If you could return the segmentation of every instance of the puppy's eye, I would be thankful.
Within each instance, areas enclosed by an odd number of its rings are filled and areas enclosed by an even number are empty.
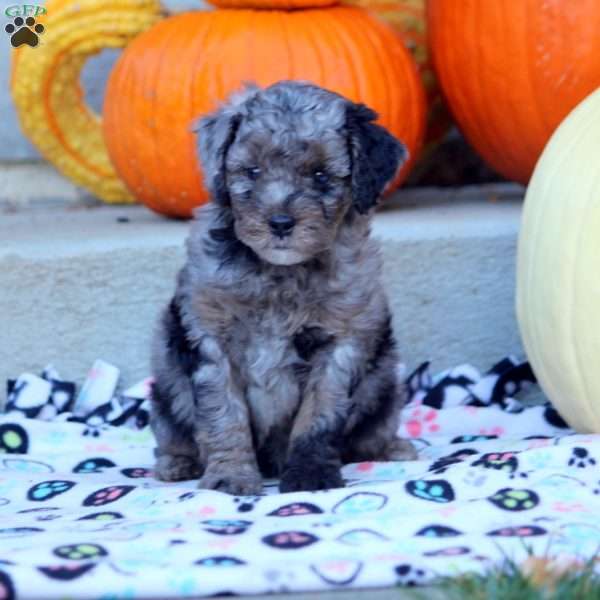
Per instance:
[[[329,174],[326,172],[322,170],[317,170],[313,172],[313,180],[319,185],[324,185],[328,183],[330,179]]]
[[[251,167],[246,170],[246,171],[248,178],[252,180],[257,180],[259,177],[261,173],[261,169],[258,167]]]

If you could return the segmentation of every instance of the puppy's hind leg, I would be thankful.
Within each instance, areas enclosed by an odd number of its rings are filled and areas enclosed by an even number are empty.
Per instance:
[[[405,391],[403,385],[396,381],[394,357],[388,357],[380,360],[380,367],[365,375],[354,391],[354,396],[357,400],[351,427],[345,440],[344,463],[368,461],[392,461],[415,460],[418,456],[410,441],[398,437],[400,410],[404,403]]]

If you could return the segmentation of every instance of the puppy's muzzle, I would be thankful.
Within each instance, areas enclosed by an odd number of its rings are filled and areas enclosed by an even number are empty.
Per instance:
[[[269,226],[272,233],[276,236],[282,239],[287,236],[291,235],[293,229],[296,223],[295,219],[289,215],[281,214],[276,214],[269,219]]]

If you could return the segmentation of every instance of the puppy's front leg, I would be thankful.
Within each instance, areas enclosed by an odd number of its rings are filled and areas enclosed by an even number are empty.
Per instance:
[[[200,488],[213,489],[236,495],[258,495],[262,490],[262,480],[258,469],[251,435],[248,410],[241,391],[234,381],[232,366],[226,354],[221,351],[216,340],[207,337],[202,340],[201,349],[202,354],[207,360],[191,376],[196,406],[195,439],[205,466],[203,475],[198,484]]]
[[[305,389],[304,396],[291,433],[287,459],[281,477],[280,492],[319,490],[345,486],[340,471],[342,465],[340,453],[343,433],[351,405],[348,393],[352,381],[357,371],[360,353],[352,341],[336,344],[331,353],[313,368]]]

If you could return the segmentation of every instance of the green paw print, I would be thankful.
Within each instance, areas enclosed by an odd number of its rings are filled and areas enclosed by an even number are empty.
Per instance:
[[[488,498],[490,502],[499,508],[510,511],[520,511],[532,509],[539,504],[539,497],[535,492],[524,489],[504,488],[498,491],[492,496]]]
[[[24,428],[18,424],[12,423],[8,423],[0,425],[0,453],[17,454],[23,454],[27,453],[28,447],[28,437]]]
[[[100,558],[108,555],[108,553],[103,547],[96,544],[87,544],[77,544],[60,546],[54,549],[54,553],[57,557],[73,560],[87,560]]]

